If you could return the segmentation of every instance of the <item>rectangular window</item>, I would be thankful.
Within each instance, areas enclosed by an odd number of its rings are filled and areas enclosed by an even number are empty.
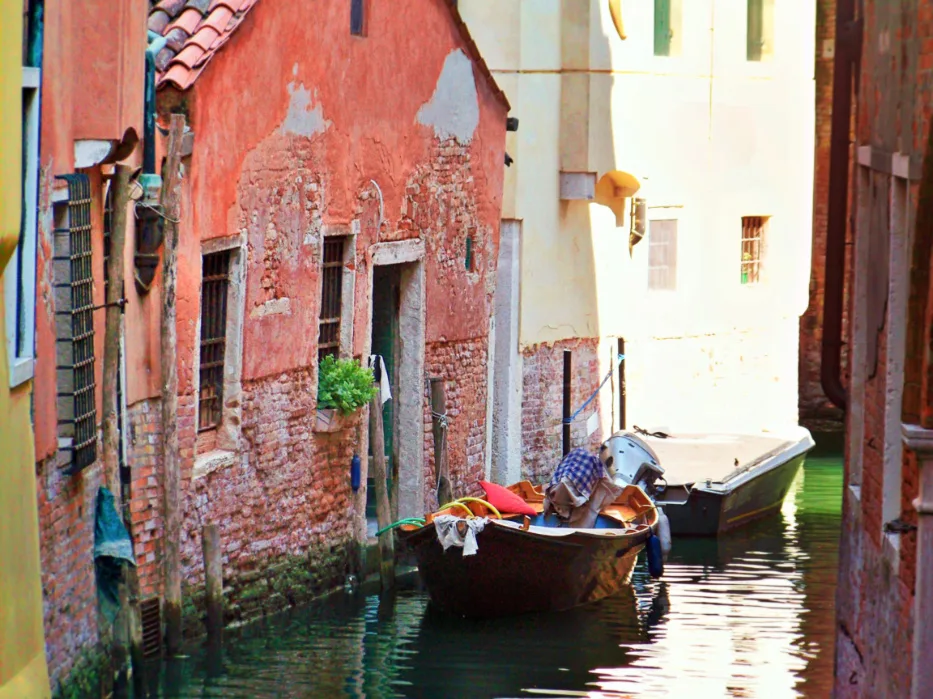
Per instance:
[[[680,52],[681,14],[681,0],[654,0],[654,55],[662,57],[677,56]]]
[[[340,347],[344,253],[347,238],[342,237],[325,237],[323,248],[321,306],[319,328],[318,361],[329,355],[338,356]]]
[[[648,244],[648,288],[652,290],[676,290],[677,262],[677,219],[672,220],[654,220],[650,221]]]
[[[53,265],[53,285],[55,300],[59,419],[63,436],[72,440],[70,473],[77,473],[96,461],[97,429],[94,339],[93,260],[91,238],[91,189],[88,177],[83,174],[71,174],[57,177],[67,183],[67,211],[56,226]]]
[[[350,22],[351,34],[357,36],[364,36],[364,6],[365,0],[351,0],[351,13]]]
[[[774,22],[774,0],[747,0],[747,60],[755,62],[766,60],[773,54]]]
[[[35,298],[38,185],[39,96],[40,78],[39,69],[24,67],[22,73],[22,168],[20,196],[22,201],[19,242],[3,273],[5,316],[5,333],[11,386],[16,386],[33,377],[35,337]]]
[[[225,251],[204,255],[202,261],[201,311],[198,431],[213,429],[221,423],[223,404],[223,393],[227,322],[230,252]]]
[[[761,265],[763,257],[763,251],[765,240],[765,234],[768,218],[761,216],[748,216],[742,218],[741,259],[741,284],[758,284],[761,279]]]

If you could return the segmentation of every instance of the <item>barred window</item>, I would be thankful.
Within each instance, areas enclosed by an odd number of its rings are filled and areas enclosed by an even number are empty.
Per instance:
[[[761,277],[761,264],[763,255],[764,237],[768,218],[761,216],[748,216],[742,218],[741,259],[741,284],[758,284]]]
[[[676,290],[677,262],[677,219],[673,220],[654,220],[650,222],[648,242],[649,246],[648,255],[648,288],[652,290]]]
[[[230,251],[225,251],[204,255],[202,265],[200,355],[199,386],[199,406],[198,431],[208,430],[216,427],[221,423],[223,402],[223,380],[225,360],[230,259]]]
[[[343,273],[344,256],[346,241],[346,237],[325,237],[323,251],[321,306],[319,326],[318,361],[329,355],[338,356],[340,344]]]
[[[53,260],[53,281],[55,297],[59,421],[62,435],[72,439],[70,473],[77,473],[93,463],[97,457],[97,423],[95,385],[93,270],[91,238],[91,191],[88,177],[82,173],[59,176],[68,186],[67,214],[55,227],[55,252]]]

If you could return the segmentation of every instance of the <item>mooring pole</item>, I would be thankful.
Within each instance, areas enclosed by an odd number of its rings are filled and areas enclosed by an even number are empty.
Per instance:
[[[564,350],[563,355],[563,405],[562,418],[562,450],[563,456],[567,455],[571,448],[571,426],[569,421],[571,414],[571,386],[572,352],[569,350]]]
[[[391,509],[387,489],[387,471],[385,453],[385,444],[381,394],[377,391],[370,404],[370,442],[373,458],[373,474],[377,516],[377,523],[380,530],[391,524]],[[390,530],[382,533],[379,537],[380,565],[380,577],[383,592],[390,589],[395,585],[394,557],[394,531]]]
[[[453,500],[452,490],[449,477],[449,470],[447,446],[447,422],[446,383],[443,378],[430,378],[433,438],[434,442],[436,489],[439,507]]]
[[[204,525],[202,529],[202,549],[204,562],[207,614],[207,633],[210,638],[218,638],[222,635],[224,606],[222,576],[222,548],[220,538],[219,526],[214,523]]]
[[[163,173],[161,203],[165,218],[164,223],[161,335],[161,378],[163,489],[165,522],[164,541],[164,582],[166,645],[169,656],[177,655],[182,643],[181,572],[180,540],[182,520],[180,497],[180,470],[177,428],[177,400],[178,380],[176,363],[177,358],[176,309],[176,253],[178,236],[180,165],[185,119],[184,115],[174,114],[171,118],[166,163]]]

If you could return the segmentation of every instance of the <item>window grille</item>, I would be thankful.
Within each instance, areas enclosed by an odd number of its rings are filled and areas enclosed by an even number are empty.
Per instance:
[[[767,217],[755,216],[742,217],[741,262],[741,284],[759,284],[765,231]]]
[[[200,356],[199,387],[199,431],[211,429],[219,425],[222,417],[223,395],[223,379],[225,359],[230,251],[204,255],[202,265]]]
[[[323,249],[321,306],[319,328],[318,361],[329,355],[338,356],[340,344],[341,316],[344,253],[346,237],[325,237]]]
[[[650,224],[648,241],[649,245],[648,264],[649,277],[648,282],[648,288],[652,290],[676,290],[677,262],[677,220],[652,220]]]
[[[68,185],[67,222],[65,228],[56,228],[57,250],[54,261],[61,273],[56,275],[56,320],[58,348],[57,357],[57,368],[59,372],[59,421],[66,426],[65,435],[72,437],[70,473],[77,473],[96,461],[97,429],[93,310],[93,265],[91,239],[91,191],[88,177],[82,173],[59,176]]]

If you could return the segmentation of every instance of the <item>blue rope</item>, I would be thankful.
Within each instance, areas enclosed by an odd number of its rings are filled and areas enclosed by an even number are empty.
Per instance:
[[[569,418],[564,418],[562,421],[563,424],[571,424],[577,417],[595,398],[606,383],[610,378],[615,368],[611,368],[595,391],[591,395]],[[620,364],[625,359],[625,355],[618,355],[618,363]]]

